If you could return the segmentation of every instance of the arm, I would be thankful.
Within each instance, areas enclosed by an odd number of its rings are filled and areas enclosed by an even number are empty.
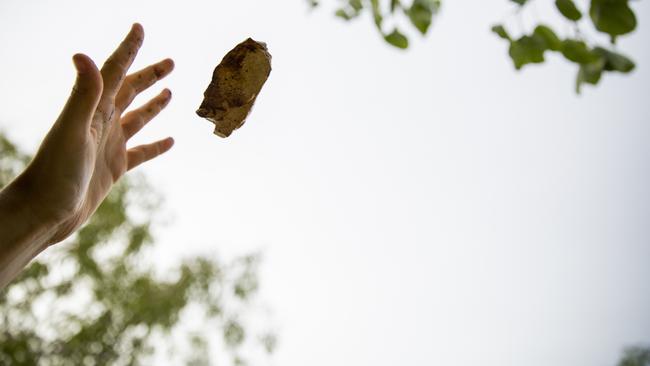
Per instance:
[[[99,70],[88,56],[77,54],[72,58],[77,71],[77,79],[70,96],[60,115],[43,141],[33,160],[22,174],[0,192],[0,289],[8,283],[37,255],[49,246],[67,238],[90,217],[108,194],[114,183],[129,170],[169,150],[173,144],[173,139],[169,138],[127,149],[127,141],[166,106],[171,98],[171,92],[166,89],[142,106],[127,113],[123,113],[136,96],[172,71],[173,63],[169,58],[127,76],[126,73],[133,61],[143,41],[144,33],[141,25],[135,24],[125,39]]]
[[[27,263],[44,249],[48,240],[54,233],[54,223],[46,220],[36,220],[30,209],[28,192],[20,177],[0,191],[0,288],[4,287]]]

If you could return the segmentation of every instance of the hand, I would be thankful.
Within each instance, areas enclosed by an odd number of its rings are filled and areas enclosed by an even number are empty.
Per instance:
[[[81,54],[73,55],[73,62],[78,73],[76,83],[63,110],[44,140],[33,160],[20,178],[22,186],[27,190],[31,212],[37,220],[50,223],[54,228],[46,245],[57,243],[70,235],[90,217],[108,194],[111,188],[125,172],[169,150],[173,144],[173,139],[169,138],[127,149],[127,141],[160,112],[171,100],[171,92],[166,89],[142,106],[127,113],[123,114],[136,96],[172,71],[174,65],[172,59],[166,59],[125,77],[143,41],[144,33],[141,25],[135,23],[126,38],[104,64],[100,71],[88,56]]]

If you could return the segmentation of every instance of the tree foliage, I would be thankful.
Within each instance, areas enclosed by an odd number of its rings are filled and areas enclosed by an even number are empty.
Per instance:
[[[572,0],[555,0],[555,6],[559,16],[573,30],[572,34],[561,37],[546,24],[535,25],[533,32],[512,36],[503,24],[498,24],[492,27],[492,31],[509,44],[509,54],[514,66],[518,70],[527,65],[543,63],[547,52],[555,52],[564,56],[567,61],[577,65],[576,90],[579,94],[584,84],[597,85],[603,74],[608,72],[629,73],[635,68],[635,63],[628,57],[616,49],[616,42],[619,37],[630,33],[636,29],[637,23],[636,15],[629,5],[629,0],[590,0],[577,4]],[[396,25],[403,19],[408,20],[408,24],[422,35],[426,35],[441,6],[441,0],[413,0],[406,4],[403,0],[339,0],[343,3],[334,15],[347,21],[355,19],[365,12],[371,13],[377,30],[387,43],[402,50],[409,47],[409,39],[405,31]],[[604,45],[587,39],[583,27],[591,27],[609,38],[608,44]],[[534,0],[509,0],[517,9],[514,16],[521,17],[523,8],[529,5]],[[313,8],[319,5],[319,0],[307,0]]]
[[[161,274],[146,258],[153,248],[152,223],[151,218],[158,206],[158,198],[141,178],[124,180],[116,186],[91,219],[78,233],[65,242],[51,248],[28,266],[13,282],[0,292],[0,365],[136,365],[146,363],[156,349],[166,349],[174,355],[187,354],[174,339],[180,336],[192,351],[185,361],[189,365],[210,365],[209,349],[221,347],[231,358],[233,364],[240,365],[247,363],[242,352],[272,353],[276,342],[275,335],[267,330],[252,329],[245,324],[246,315],[255,310],[252,301],[258,289],[258,275],[259,255],[247,255],[226,263],[202,257],[190,257]],[[25,167],[29,157],[21,152],[4,136],[0,133],[0,188]],[[182,319],[189,314],[200,317],[200,327],[188,330],[181,329]]]
[[[629,6],[628,0],[591,0],[589,10],[591,25],[598,31],[607,35],[610,41],[609,46],[601,45],[589,41],[581,29],[586,22],[580,22],[583,18],[583,13],[572,0],[556,0],[554,5],[565,21],[572,23],[574,31],[573,35],[560,39],[548,25],[538,24],[532,33],[515,38],[511,37],[502,25],[493,26],[493,31],[499,36],[509,42],[509,53],[517,70],[528,64],[545,62],[545,52],[558,52],[568,61],[577,65],[578,69],[576,80],[576,90],[579,94],[584,84],[597,85],[604,72],[630,73],[635,67],[634,62],[626,56],[613,49],[619,36],[632,32],[637,26],[636,16]],[[530,1],[517,1],[519,7],[525,6]]]
[[[638,346],[634,346],[626,349],[625,350],[622,358],[618,364],[618,366],[650,366],[650,347]]]

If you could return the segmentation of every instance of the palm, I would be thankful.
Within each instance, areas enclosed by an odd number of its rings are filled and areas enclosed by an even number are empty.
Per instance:
[[[102,193],[107,194],[110,187],[127,171],[128,157],[126,145],[127,140],[124,134],[118,117],[114,116],[114,120],[109,122],[110,127],[104,142],[103,147],[99,141],[100,148],[98,149],[94,173],[90,185],[91,188],[99,190]],[[91,130],[98,129],[95,127],[91,126]],[[99,131],[92,134],[98,135]]]

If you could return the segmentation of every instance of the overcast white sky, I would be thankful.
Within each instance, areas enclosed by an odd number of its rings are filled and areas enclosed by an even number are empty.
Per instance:
[[[488,30],[511,11],[507,0],[448,0],[427,39],[414,38],[408,53],[389,48],[376,34],[368,18],[346,25],[324,10],[309,15],[303,1],[234,0],[226,1],[35,1],[3,0],[0,4],[0,126],[27,149],[34,150],[62,107],[74,79],[71,55],[84,51],[101,64],[136,20],[145,25],[146,39],[134,69],[170,56],[176,61],[176,71],[140,101],[169,86],[175,95],[169,108],[137,138],[136,143],[170,135],[177,139],[173,151],[141,169],[166,199],[166,213],[174,219],[158,232],[159,261],[172,264],[180,255],[216,252],[226,256],[263,248],[263,297],[273,310],[282,341],[273,363],[281,366],[393,365],[596,366],[614,365],[624,346],[650,340],[650,175],[650,105],[648,101],[650,80],[650,6],[645,2],[633,2],[640,20],[639,30],[619,43],[640,65],[631,77],[606,75],[598,88],[587,88],[581,97],[573,94],[574,67],[554,55],[546,65],[514,72],[503,43]],[[215,65],[232,46],[249,36],[267,42],[273,57],[273,71],[247,124],[226,140],[212,135],[212,125],[194,115]],[[545,19],[550,1],[537,0],[533,14]]]

